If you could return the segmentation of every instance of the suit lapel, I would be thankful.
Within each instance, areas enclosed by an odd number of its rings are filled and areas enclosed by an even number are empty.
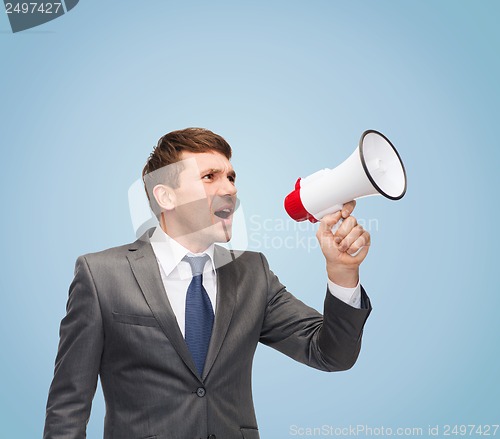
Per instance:
[[[213,365],[222,345],[232,318],[234,308],[236,301],[236,289],[237,281],[234,261],[234,254],[216,245],[214,254],[215,264],[217,268],[217,301],[214,325],[208,351],[202,378],[205,379]]]
[[[187,367],[191,370],[194,375],[198,376],[196,367],[178,325],[176,318],[166,294],[159,270],[158,264],[150,243],[141,238],[132,245],[129,249],[128,259],[133,273],[152,312],[159,324],[161,328]]]

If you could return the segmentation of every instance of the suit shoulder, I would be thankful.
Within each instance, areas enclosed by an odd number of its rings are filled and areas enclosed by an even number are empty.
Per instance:
[[[146,242],[135,241],[136,242],[114,247],[113,247],[96,252],[89,253],[79,256],[78,260],[85,260],[88,264],[92,265],[96,264],[98,265],[107,264],[113,261],[117,261],[121,259],[126,260],[127,255],[136,250],[141,246],[150,244]]]

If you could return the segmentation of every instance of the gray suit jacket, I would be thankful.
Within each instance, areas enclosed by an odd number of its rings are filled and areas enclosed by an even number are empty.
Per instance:
[[[371,310],[368,298],[363,290],[363,309],[354,309],[327,292],[323,316],[291,295],[269,269],[267,262],[261,253],[245,252],[237,255],[220,247],[215,252],[218,288],[215,323],[203,374],[199,376],[179,328],[162,283],[157,261],[146,236],[134,243],[78,258],[67,305],[67,313],[61,323],[60,340],[53,379],[48,396],[44,439],[86,438],[86,428],[99,374],[106,403],[104,439],[258,439],[259,435],[252,401],[251,374],[253,356],[259,341],[280,351],[300,362],[324,371],[348,370],[355,362],[359,353],[363,325]]]

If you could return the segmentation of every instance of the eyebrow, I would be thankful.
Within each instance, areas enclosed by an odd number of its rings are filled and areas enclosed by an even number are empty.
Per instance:
[[[212,168],[209,169],[201,172],[201,175],[212,174],[220,174],[224,171],[222,169]],[[234,170],[232,169],[226,174],[229,176],[233,178],[234,179],[236,179],[236,174]]]

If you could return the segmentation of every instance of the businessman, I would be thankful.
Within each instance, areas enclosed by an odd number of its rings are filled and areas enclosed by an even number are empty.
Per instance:
[[[324,217],[316,233],[326,262],[325,281],[327,285],[323,315],[304,304],[287,291],[270,269],[264,256],[254,252],[231,252],[215,244],[231,239],[233,213],[237,207],[235,173],[230,162],[231,148],[221,136],[201,128],[190,128],[168,133],[160,139],[142,172],[150,204],[159,221],[159,227],[148,231],[134,243],[79,257],[70,289],[66,315],[61,323],[60,340],[53,379],[48,396],[44,439],[84,438],[97,382],[100,377],[106,404],[104,439],[259,439],[259,434],[252,401],[251,376],[253,356],[259,341],[309,366],[325,371],[340,371],[352,367],[359,353],[363,328],[371,309],[369,299],[359,283],[359,267],[369,251],[370,237],[351,214],[356,203],[347,203],[340,212]],[[342,217],[343,222],[334,234],[331,229]]]

